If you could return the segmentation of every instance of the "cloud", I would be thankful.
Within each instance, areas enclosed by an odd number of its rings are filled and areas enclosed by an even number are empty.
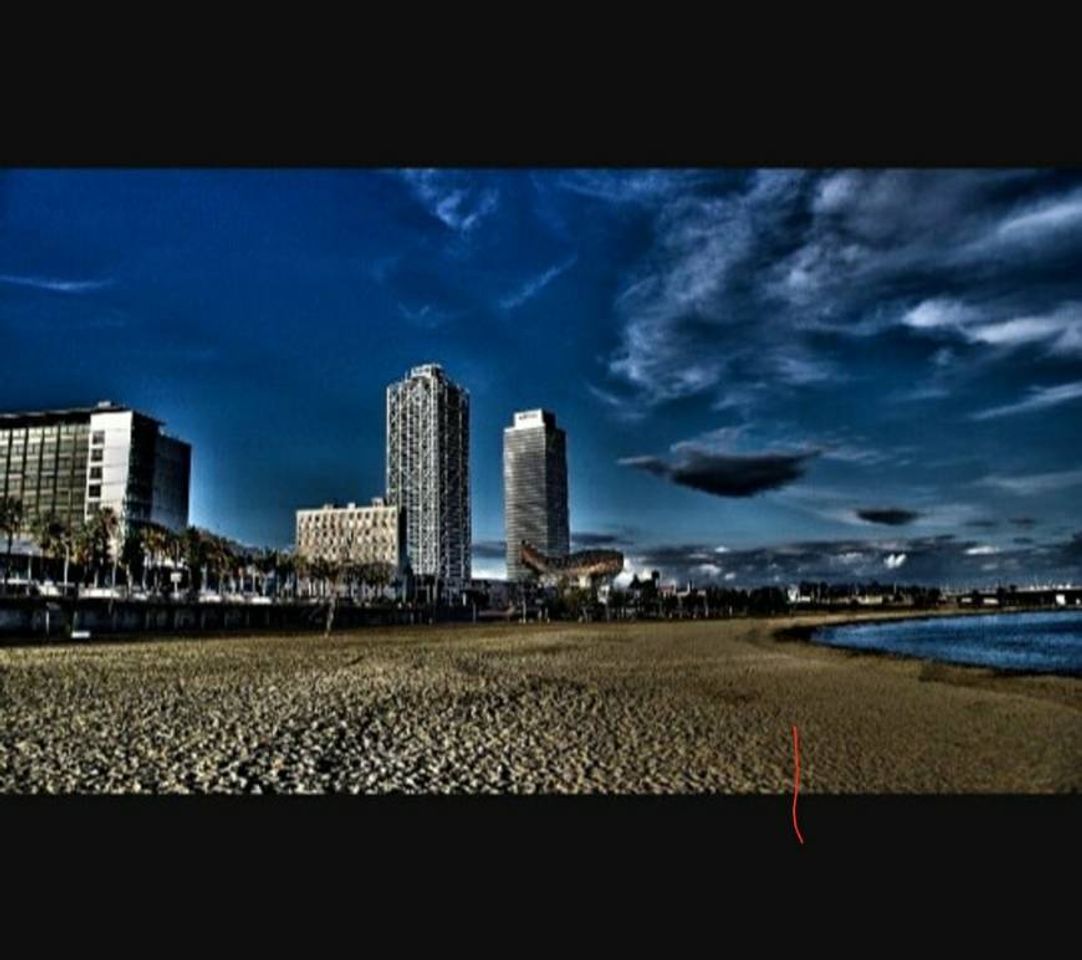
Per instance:
[[[996,238],[1010,242],[1031,242],[1044,240],[1063,231],[1076,231],[1082,228],[1082,191],[1067,196],[1041,202],[1018,214],[1010,217],[1000,224],[995,231]]]
[[[107,287],[113,284],[112,279],[82,281],[28,276],[6,275],[0,275],[0,282],[18,286],[24,286],[53,292],[68,293],[80,293],[89,292]]]
[[[505,310],[512,310],[522,305],[539,294],[552,281],[567,270],[576,262],[577,258],[573,256],[562,263],[554,265],[536,277],[528,281],[514,293],[505,297],[500,300],[500,307]]]
[[[571,535],[572,545],[577,548],[587,548],[604,547],[627,542],[625,537],[610,533],[588,532],[576,532]]]
[[[894,526],[906,525],[913,522],[921,516],[919,512],[901,508],[868,508],[856,510],[856,515],[861,519],[870,523]]]
[[[700,394],[723,406],[736,396],[747,408],[811,390],[827,390],[840,378],[860,375],[847,339],[903,335],[912,341],[954,338],[991,357],[1025,346],[1043,346],[1048,356],[1082,356],[1082,308],[1077,295],[1077,264],[1082,253],[1082,230],[1073,229],[1082,192],[1052,171],[1000,170],[864,170],[835,172],[768,170],[728,174],[714,183],[699,177],[669,178],[640,190],[596,176],[595,193],[651,197],[644,209],[653,230],[652,246],[630,272],[613,306],[622,325],[619,344],[607,358],[609,377],[630,387],[646,409]],[[899,361],[931,366],[944,378],[974,377],[977,367],[938,345],[935,353],[895,353]],[[951,383],[936,380],[910,388],[910,400],[949,399]],[[1041,237],[1040,256],[1015,249],[1021,236]]]
[[[428,330],[433,330],[452,320],[459,318],[463,315],[463,311],[442,310],[430,304],[424,304],[420,308],[412,310],[400,301],[398,308],[402,317],[415,326]]]
[[[1024,528],[1029,528],[1034,526],[1038,522],[1035,518],[1026,516],[1009,518],[1011,524]]]
[[[506,558],[506,542],[503,540],[488,540],[484,541],[474,541],[472,544],[472,557],[479,559],[500,559],[502,560]]]
[[[634,564],[642,571],[658,569],[666,579],[710,584],[737,579],[746,586],[806,580],[834,582],[870,581],[904,567],[907,582],[938,586],[966,587],[998,582],[1007,575],[1019,582],[1069,579],[1082,573],[1082,531],[1062,542],[1041,545],[1015,544],[1009,549],[992,547],[974,541],[958,540],[950,535],[879,540],[802,541],[729,551],[721,561],[712,562],[725,573],[709,569],[710,560],[701,559],[710,552],[709,542],[651,546],[632,551]],[[995,570],[986,568],[994,555]]]
[[[646,415],[647,411],[644,406],[633,397],[624,397],[603,389],[592,384],[587,384],[587,388],[591,395],[602,403],[614,419],[627,423],[640,422]]]
[[[976,485],[996,488],[1018,495],[1024,496],[1048,493],[1082,484],[1082,469],[1037,474],[1010,476],[991,475],[976,481]]]
[[[1082,303],[1073,300],[1060,303],[1053,309],[1038,313],[1019,314],[1018,309],[1009,303],[984,305],[980,307],[955,300],[935,298],[923,301],[902,315],[902,324],[919,332],[958,335],[973,344],[982,344],[1006,350],[1046,342],[1052,354],[1075,355],[1082,354]],[[949,364],[936,363],[940,368]]]
[[[618,205],[652,205],[712,178],[710,173],[663,169],[659,170],[641,170],[571,171],[560,176],[555,183],[558,187],[584,196]]]
[[[670,463],[654,456],[640,456],[621,459],[619,463],[668,479],[673,483],[722,497],[748,497],[766,491],[783,487],[801,478],[805,473],[807,461],[816,456],[815,452],[788,454],[735,455],[718,453],[689,444],[680,444],[675,462]]]
[[[496,210],[499,204],[499,192],[494,188],[480,188],[474,184],[469,174],[459,171],[427,169],[402,170],[401,175],[416,197],[431,215],[456,232],[467,234],[479,226],[482,221]]]
[[[1073,382],[1045,388],[1036,387],[1030,388],[1030,395],[1025,399],[1015,403],[991,408],[970,415],[969,419],[979,421],[1047,409],[1082,397],[1082,381]]]

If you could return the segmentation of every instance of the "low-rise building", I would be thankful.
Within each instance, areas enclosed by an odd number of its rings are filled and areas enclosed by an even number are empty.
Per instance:
[[[374,498],[371,506],[361,506],[351,503],[341,506],[329,504],[317,509],[296,510],[296,551],[298,556],[308,560],[322,560],[357,564],[384,563],[392,567],[396,577],[404,576],[408,568],[405,512],[403,508],[386,504],[382,498]]]

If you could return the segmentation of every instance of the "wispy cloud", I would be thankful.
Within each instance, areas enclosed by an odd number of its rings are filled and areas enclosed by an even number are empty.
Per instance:
[[[423,329],[432,330],[462,315],[460,311],[442,310],[430,304],[425,304],[416,309],[411,309],[402,303],[398,303],[398,308],[400,315],[410,323]]]
[[[618,204],[655,204],[711,178],[710,174],[693,171],[671,170],[644,170],[625,171],[574,171],[563,174],[556,182],[559,187],[581,195]]]
[[[1082,484],[1082,469],[1024,475],[1008,476],[992,475],[976,481],[977,485],[990,487],[1025,496],[1046,493]]]
[[[902,324],[919,332],[955,334],[974,344],[981,344],[1008,350],[1032,344],[1047,343],[1053,354],[1082,354],[1082,302],[1067,301],[1048,311],[1022,314],[1009,306],[978,307],[955,300],[938,298],[923,301],[902,315]]]
[[[1039,387],[1031,388],[1029,397],[1015,403],[990,408],[970,415],[969,419],[978,421],[1020,414],[1050,408],[1082,397],[1082,380],[1057,386],[1041,388]]]
[[[614,419],[627,423],[639,422],[647,415],[642,403],[636,397],[623,397],[592,384],[586,384],[588,392],[604,405]]]
[[[1009,241],[1033,241],[1063,230],[1076,230],[1082,227],[1082,192],[1041,202],[1003,221],[994,231],[997,239]]]
[[[531,279],[521,286],[516,292],[505,297],[500,300],[500,306],[505,310],[511,310],[521,306],[536,296],[555,279],[571,267],[577,260],[577,256],[573,256],[562,263],[554,265],[539,275]]]
[[[108,287],[114,282],[110,279],[98,280],[68,280],[57,278],[9,275],[0,275],[0,283],[27,287],[61,293],[84,293]]]
[[[706,187],[696,179],[596,186],[597,192],[649,196],[654,242],[613,302],[623,324],[619,346],[608,357],[609,375],[636,391],[646,408],[703,394],[715,401],[737,395],[748,408],[812,390],[829,391],[837,380],[859,377],[860,358],[842,340],[906,334],[908,340],[940,347],[933,357],[911,352],[912,361],[944,372],[954,355],[934,341],[956,337],[992,359],[1029,345],[1046,346],[1048,357],[1082,355],[1082,309],[1069,265],[1082,251],[1082,231],[1073,228],[1082,207],[1082,191],[1040,171],[846,171],[826,173],[774,170],[724,178]],[[916,376],[882,393],[885,402],[902,394],[909,400],[945,399],[952,391],[944,373],[923,384]],[[1004,257],[1003,239],[1042,236],[1041,256]],[[980,369],[967,355],[965,371]],[[999,245],[983,243],[990,236],[1000,236]]]
[[[431,214],[451,229],[467,235],[498,208],[499,202],[499,192],[494,188],[479,188],[473,183],[468,174],[457,171],[429,169],[403,170],[402,176],[412,189],[417,198]]]

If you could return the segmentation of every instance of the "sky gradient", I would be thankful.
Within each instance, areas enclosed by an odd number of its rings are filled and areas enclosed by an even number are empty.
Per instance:
[[[438,362],[471,393],[474,567],[477,576],[503,575],[502,432],[516,410],[545,406],[567,431],[572,533],[578,546],[612,545],[626,551],[630,569],[738,586],[812,579],[873,579],[953,585],[1082,579],[1082,170],[182,170],[0,170],[0,410],[38,409],[114,400],[157,416],[193,447],[192,522],[250,544],[290,546],[296,508],[369,499],[384,492],[384,387],[416,364]]]

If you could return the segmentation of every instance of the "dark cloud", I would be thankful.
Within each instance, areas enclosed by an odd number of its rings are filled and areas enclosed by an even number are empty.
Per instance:
[[[711,544],[693,543],[653,546],[629,553],[630,568],[643,572],[658,568],[667,579],[746,586],[794,582],[805,579],[839,582],[904,579],[907,583],[962,587],[1057,578],[1063,570],[1078,572],[1082,564],[1082,531],[1068,540],[1044,546],[1018,543],[1014,549],[999,549],[971,540],[958,540],[950,535],[884,540],[805,541],[719,553]]]
[[[506,543],[502,540],[490,540],[486,541],[475,541],[472,545],[472,553],[473,557],[483,559],[505,559],[506,555]]]
[[[1011,523],[1019,527],[1026,528],[1030,528],[1036,525],[1038,521],[1034,518],[1025,516],[1020,517],[1015,517],[1010,519]]]
[[[572,544],[576,546],[589,547],[601,547],[624,542],[623,538],[616,534],[589,532],[580,532],[571,534]]]
[[[856,510],[857,516],[867,522],[891,526],[902,526],[913,522],[922,515],[918,512],[901,508],[867,508]]]
[[[968,521],[964,524],[966,527],[982,529],[992,529],[998,527],[998,521],[989,519],[978,519]]]
[[[718,453],[683,443],[675,462],[669,463],[656,457],[648,456],[627,458],[619,462],[668,479],[677,484],[718,496],[742,498],[785,486],[804,476],[807,461],[816,456],[815,452],[788,454],[737,455]]]

